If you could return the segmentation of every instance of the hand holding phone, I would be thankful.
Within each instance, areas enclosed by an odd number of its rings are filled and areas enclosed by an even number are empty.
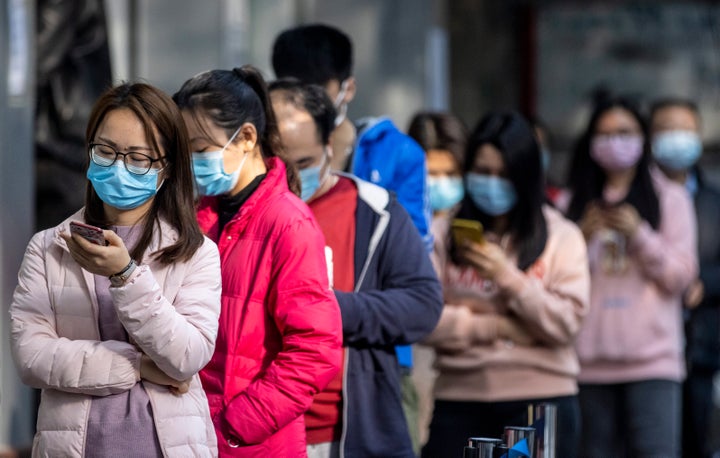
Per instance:
[[[107,245],[104,235],[103,231],[101,228],[83,223],[78,221],[71,221],[69,227],[70,225],[70,231],[72,234],[76,234],[91,242],[92,243],[103,246]]]
[[[92,226],[78,221],[71,221],[69,231],[60,231],[59,236],[66,241],[68,251],[72,257],[82,268],[91,273],[108,277],[121,273],[130,263],[131,257],[121,237],[109,229],[104,232],[101,228]],[[86,239],[81,242],[80,238]]]
[[[484,242],[483,226],[479,221],[456,218],[451,222],[451,229],[454,241],[456,246],[463,246],[467,241],[482,245]]]
[[[481,223],[473,220],[454,219],[451,226],[455,247],[456,255],[459,262],[470,266],[474,268],[482,278],[493,281],[508,267],[509,260],[502,247],[498,244],[485,239]],[[472,242],[470,245],[466,242]]]

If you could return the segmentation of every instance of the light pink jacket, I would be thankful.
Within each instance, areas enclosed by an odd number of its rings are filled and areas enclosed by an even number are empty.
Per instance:
[[[607,253],[598,235],[588,242],[592,282],[590,312],[577,341],[577,349],[582,369],[578,381],[586,383],[620,383],[652,379],[680,380],[684,378],[682,295],[698,274],[695,215],[692,202],[684,188],[670,181],[658,170],[653,170],[652,175],[660,206],[660,225],[656,231],[646,222],[642,223],[636,235],[627,245],[627,268],[622,272],[612,273],[602,266]]]
[[[98,308],[93,275],[80,267],[72,258],[59,232],[68,229],[69,220],[83,220],[81,211],[57,227],[36,234],[27,247],[10,309],[13,357],[20,376],[26,384],[43,390],[33,448],[34,457],[79,457],[84,455],[85,437],[92,396],[105,396],[126,391],[138,383],[142,383],[150,398],[159,443],[166,457],[200,457],[217,456],[216,439],[206,398],[197,373],[213,355],[220,305],[220,265],[218,251],[214,243],[207,239],[190,261],[163,266],[148,255],[175,242],[178,234],[164,222],[142,261],[139,273],[124,287],[109,289],[120,320],[137,347],[127,342],[99,340]],[[168,375],[179,380],[192,379],[189,392],[179,396],[170,393],[168,388],[139,380],[139,364],[141,353],[140,348]]]
[[[436,267],[440,269],[446,303],[439,324],[426,342],[436,348],[436,368],[439,372],[435,386],[435,398],[444,400],[489,402],[534,399],[577,394],[578,361],[573,344],[588,309],[590,288],[586,246],[580,230],[553,208],[544,207],[544,215],[547,223],[548,237],[544,251],[532,266],[524,272],[510,265],[494,283],[481,279],[472,267],[456,267],[446,258],[447,244],[435,244]],[[536,342],[531,345],[521,345],[497,338],[498,316],[512,316],[524,323]],[[507,254],[513,258],[511,246]]]

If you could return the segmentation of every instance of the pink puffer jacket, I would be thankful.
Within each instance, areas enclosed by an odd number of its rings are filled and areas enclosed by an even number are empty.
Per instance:
[[[342,360],[342,327],[339,306],[329,285],[324,249],[324,238],[309,208],[288,189],[285,166],[277,157],[267,160],[268,172],[258,187],[220,233],[217,198],[207,197],[200,202],[197,219],[203,231],[217,243],[221,254],[223,287],[221,317],[215,354],[201,374],[216,429],[220,456],[251,458],[300,458],[306,456],[304,413],[310,406],[314,395],[324,388],[340,368]]]
[[[154,261],[148,254],[175,242],[177,234],[167,223],[161,223],[161,236],[154,239],[141,264],[141,271],[124,287],[110,289],[119,318],[132,340],[168,375],[179,380],[192,379],[189,392],[180,396],[172,395],[166,387],[139,380],[139,363],[141,352],[132,344],[119,341],[101,341],[97,320],[98,308],[93,275],[80,267],[72,258],[59,232],[67,229],[70,220],[83,220],[82,210],[57,227],[36,234],[27,247],[10,310],[13,357],[20,376],[26,384],[43,390],[32,456],[53,457],[79,457],[84,455],[85,437],[92,396],[106,396],[128,390],[138,382],[142,383],[151,401],[158,439],[165,457],[196,457],[217,456],[217,445],[207,401],[197,373],[212,357],[217,332],[221,290],[219,257],[216,245],[207,239],[189,262],[162,265]]]

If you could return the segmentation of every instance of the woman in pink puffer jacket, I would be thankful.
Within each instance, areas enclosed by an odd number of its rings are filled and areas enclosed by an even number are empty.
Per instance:
[[[103,94],[94,107],[87,130],[89,161],[87,175],[89,180],[85,207],[56,228],[37,233],[28,244],[11,307],[13,358],[24,383],[43,390],[32,456],[143,456],[217,456],[217,445],[207,401],[197,374],[214,353],[220,305],[220,264],[217,246],[201,234],[194,216],[192,174],[186,129],[180,113],[171,99],[160,91],[145,84],[124,84]],[[94,244],[71,230],[71,220],[101,227],[106,244]]]

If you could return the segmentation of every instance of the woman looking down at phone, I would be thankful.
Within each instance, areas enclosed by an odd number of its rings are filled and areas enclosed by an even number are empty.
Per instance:
[[[579,397],[583,415],[582,456],[680,457],[681,382],[684,378],[682,296],[698,274],[695,212],[688,194],[682,186],[667,179],[660,170],[651,166],[651,153],[644,120],[632,103],[619,97],[599,102],[575,150],[569,183],[572,196],[567,216],[578,222],[588,242],[592,286],[590,311],[585,325],[577,340],[577,349],[581,364]]]
[[[88,155],[86,206],[56,228],[37,233],[28,244],[10,309],[13,358],[24,383],[43,390],[32,456],[75,456],[94,457],[117,456],[217,456],[217,447],[208,405],[198,374],[213,354],[220,307],[220,264],[217,246],[202,235],[193,214],[193,183],[188,137],[180,112],[168,95],[146,84],[123,84],[104,93],[94,106],[87,129]]]
[[[540,151],[530,126],[520,115],[513,113],[490,113],[482,119],[469,138],[463,167],[465,196],[455,217],[482,223],[483,233],[467,221],[454,224],[437,255],[442,269],[446,304],[439,324],[427,342],[436,348],[438,375],[434,390],[436,399],[429,440],[423,451],[423,457],[442,457],[472,436],[501,437],[505,425],[527,425],[527,403],[552,402],[558,406],[558,456],[576,456],[579,416],[576,379],[579,367],[572,343],[588,307],[589,278],[584,240],[578,228],[544,203],[544,182]]]
[[[212,70],[188,79],[173,97],[185,117],[190,133],[196,184],[202,196],[197,213],[201,229],[218,244],[222,259],[222,309],[216,352],[201,374],[216,429],[220,456],[249,457],[307,457],[304,414],[312,404],[313,396],[325,388],[340,368],[343,360],[341,314],[329,281],[323,234],[311,211],[292,190],[299,191],[300,183],[293,168],[287,168],[281,157],[280,137],[265,83],[258,70],[249,65],[231,70]]]

